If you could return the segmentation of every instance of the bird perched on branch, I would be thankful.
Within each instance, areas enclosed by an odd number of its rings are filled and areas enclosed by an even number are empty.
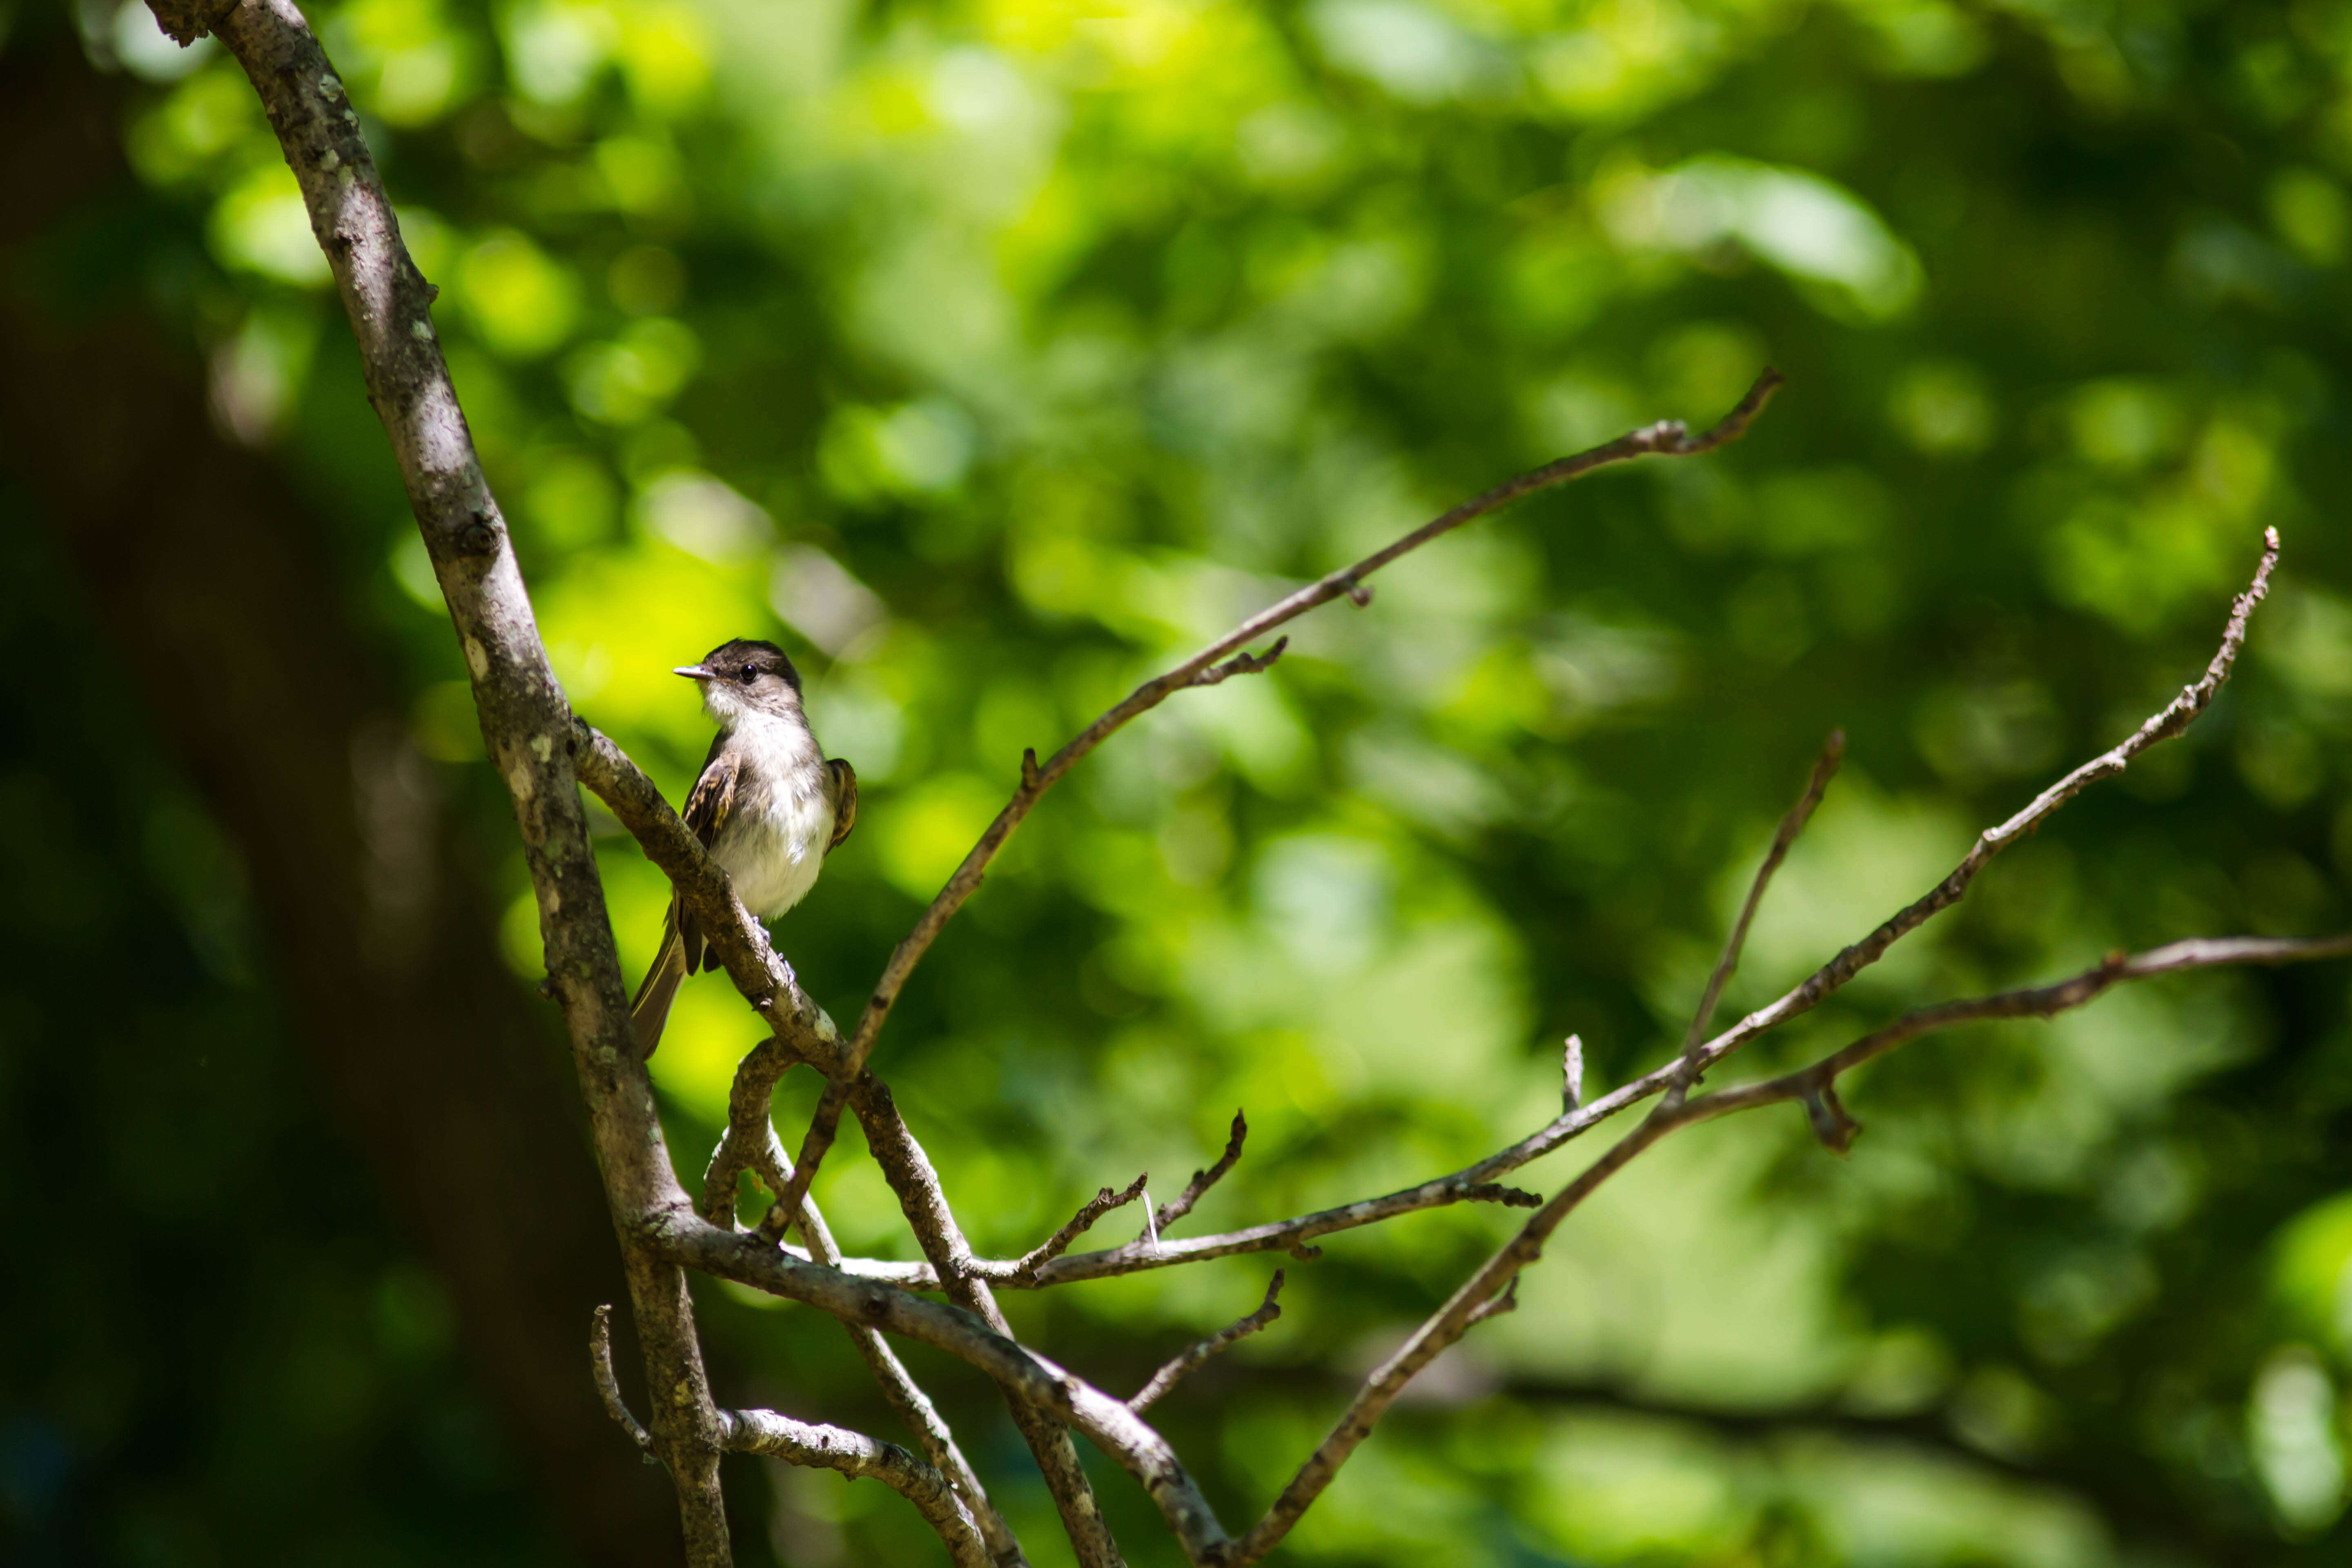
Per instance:
[[[847,761],[825,758],[803,712],[800,676],[783,651],[766,641],[735,639],[675,673],[697,680],[706,710],[720,726],[683,810],[684,821],[730,876],[738,900],[759,920],[772,921],[797,904],[814,885],[825,856],[850,834],[856,817],[856,774]],[[696,921],[674,892],[659,953],[632,1004],[633,1024],[642,1054],[653,1054],[678,985],[687,976],[719,964]]]

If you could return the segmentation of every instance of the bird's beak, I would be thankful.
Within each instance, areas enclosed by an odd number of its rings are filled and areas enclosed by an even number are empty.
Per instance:
[[[705,667],[698,664],[675,668],[673,672],[678,676],[698,679],[711,678],[713,672]]]

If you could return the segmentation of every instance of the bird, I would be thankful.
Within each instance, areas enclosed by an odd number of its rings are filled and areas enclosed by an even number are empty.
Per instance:
[[[825,758],[803,709],[801,677],[783,650],[766,641],[738,638],[720,645],[698,663],[676,668],[675,673],[698,682],[705,710],[720,726],[683,810],[683,819],[730,877],[737,898],[756,918],[771,921],[799,903],[814,886],[825,858],[849,836],[856,821],[856,774],[848,761]],[[683,900],[673,891],[658,954],[632,1002],[632,1023],[642,1057],[651,1057],[678,987],[688,976],[719,963]]]

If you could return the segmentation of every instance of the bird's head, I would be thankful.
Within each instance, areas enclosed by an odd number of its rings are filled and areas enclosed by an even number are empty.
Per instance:
[[[724,726],[749,713],[789,714],[800,710],[802,679],[783,650],[770,642],[738,638],[719,646],[696,665],[678,667],[674,673],[697,680],[708,712]]]

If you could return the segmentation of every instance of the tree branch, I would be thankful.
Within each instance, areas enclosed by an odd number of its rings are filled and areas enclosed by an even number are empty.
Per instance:
[[[1011,1341],[1011,1331],[949,1205],[934,1168],[900,1116],[887,1087],[869,1070],[860,1070],[850,1082],[849,1097],[872,1152],[944,1289],[958,1306],[975,1315],[993,1333]],[[1015,1395],[1010,1399],[1011,1414],[1037,1460],[1083,1568],[1116,1568],[1121,1560],[1067,1432],[1032,1400]],[[805,1170],[794,1173],[805,1187]]]
[[[1401,1191],[1245,1229],[1147,1247],[1137,1242],[1101,1251],[1066,1255],[1037,1272],[1039,1287],[1142,1271],[1242,1253],[1294,1249],[1318,1237],[1423,1210],[1496,1195],[1495,1179],[1546,1155],[1630,1107],[1668,1089],[1695,1065],[1702,1072],[1750,1040],[1809,1010],[1941,910],[1959,901],[1977,875],[2005,847],[2035,829],[2091,783],[2119,773],[2144,750],[2181,733],[2204,711],[2233,667],[2253,610],[2265,595],[2281,546],[2275,529],[2269,529],[2253,580],[2235,600],[2219,647],[2204,675],[2117,745],[2070,772],[2004,823],[1985,832],[1953,872],[1934,889],[1824,964],[1796,988],[1699,1047],[1588,1103],[1573,1105],[1532,1135],[1463,1170]],[[845,1266],[860,1274],[919,1289],[933,1287],[920,1267],[853,1258]],[[1577,1099],[1581,1088],[1580,1048],[1573,1040],[1564,1062],[1565,1099]]]
[[[941,1536],[957,1568],[991,1568],[992,1556],[956,1490],[940,1472],[899,1447],[836,1426],[801,1422],[770,1410],[721,1411],[722,1442],[729,1450],[768,1454],[804,1467],[831,1468],[849,1477],[877,1479],[908,1499]]]
[[[1161,1366],[1139,1391],[1127,1403],[1139,1415],[1171,1390],[1178,1382],[1237,1341],[1265,1329],[1282,1315],[1276,1300],[1285,1281],[1284,1270],[1276,1269],[1260,1307],[1211,1336],[1193,1344]]]
[[[1963,898],[1977,875],[2005,848],[2033,831],[2089,784],[2124,772],[2130,761],[2153,745],[2179,735],[2202,714],[2230,674],[2245,638],[2251,614],[2265,596],[2281,547],[2276,529],[2264,530],[2264,548],[2250,586],[2235,600],[2220,646],[2203,675],[2116,746],[2068,773],[2001,825],[1985,831],[1956,868],[1937,887],[1893,916],[1861,942],[1846,948],[1799,986],[1707,1043],[1696,1055],[1700,1070],[1762,1033],[1805,1013],[1884,955],[1896,942]]]
[[[1701,1097],[1687,1105],[1690,1118],[1703,1120],[1785,1100],[1827,1100],[1832,1119],[1844,1116],[1832,1097],[1838,1077],[1919,1037],[1972,1022],[2024,1017],[2048,1017],[2084,1005],[2122,982],[2216,967],[2283,964],[2352,955],[2352,932],[2327,937],[2303,939],[2234,938],[2186,940],[2138,954],[2113,953],[2095,967],[2058,983],[1919,1008],[1801,1070]],[[1843,1119],[1848,1142],[1855,1124]]]
[[[730,1560],[718,1479],[719,1431],[682,1275],[631,1242],[639,1216],[685,1205],[666,1155],[649,1084],[630,1041],[627,996],[571,764],[569,708],[547,659],[505,525],[470,440],[429,315],[435,292],[413,263],[341,80],[292,0],[150,0],[163,29],[184,45],[210,30],[242,67],[259,97],[297,183],[356,337],[370,399],[383,425],[468,668],[488,755],[511,795],[540,912],[550,984],[564,1010],[653,1386],[671,1393],[654,1401],[655,1436],[677,1487],[689,1564],[718,1568]]]
[[[1031,1409],[1067,1422],[1143,1484],[1192,1561],[1207,1564],[1224,1562],[1229,1540],[1191,1477],[1169,1446],[1125,1404],[1019,1344],[971,1309],[926,1300],[908,1291],[802,1259],[748,1233],[722,1231],[683,1208],[656,1219],[646,1231],[648,1242],[665,1260],[818,1308],[833,1315],[932,1345],[982,1370],[1005,1388],[1016,1412]]]
[[[1068,1247],[1105,1215],[1144,1195],[1148,1173],[1140,1174],[1125,1189],[1102,1188],[1044,1243],[1008,1266],[975,1259],[969,1266],[976,1276],[996,1282],[1019,1285],[1034,1285],[1038,1269],[1066,1251]]]
[[[711,1225],[732,1227],[736,1181],[743,1170],[751,1170],[774,1193],[782,1193],[790,1183],[792,1165],[774,1132],[768,1108],[775,1083],[796,1060],[772,1037],[747,1054],[738,1068],[730,1095],[730,1123],[706,1173],[701,1214]],[[877,1331],[864,1323],[844,1321],[843,1327],[877,1381],[885,1398],[916,1438],[929,1461],[955,1488],[998,1568],[1025,1563],[1021,1549],[934,1405]],[[800,1226],[815,1261],[838,1268],[841,1254],[813,1197],[803,1203]]]

